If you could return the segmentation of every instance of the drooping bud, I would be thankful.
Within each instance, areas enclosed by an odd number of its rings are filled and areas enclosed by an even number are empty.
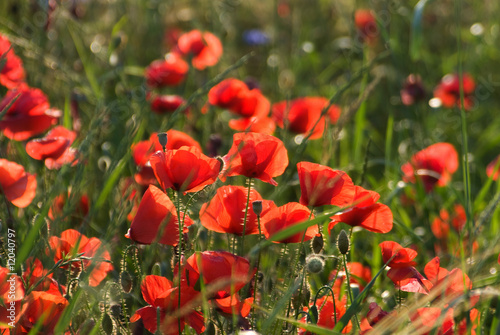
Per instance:
[[[318,319],[319,315],[317,306],[316,305],[312,305],[314,306],[310,307],[309,312],[307,317],[308,321],[309,322],[313,324],[317,324]]]
[[[161,132],[163,133],[158,133],[158,138],[159,142],[163,149],[164,152],[166,150],[166,146],[168,141],[168,137],[166,132]]]
[[[322,257],[315,255],[311,255],[307,257],[306,262],[306,268],[309,273],[315,273],[313,274],[319,273],[323,271],[325,263]]]
[[[317,254],[320,253],[324,245],[323,235],[322,237],[322,235],[318,233],[313,239],[311,245],[313,252]]]
[[[252,208],[254,213],[259,217],[260,217],[263,209],[262,202],[261,200],[257,200],[252,202]]]
[[[130,292],[132,289],[133,281],[131,276],[129,272],[125,270],[120,273],[120,283],[121,287],[125,294],[126,293],[130,293]]]
[[[345,255],[349,252],[350,246],[350,242],[347,233],[343,230],[342,229],[338,236],[337,242],[337,246],[341,254]]]

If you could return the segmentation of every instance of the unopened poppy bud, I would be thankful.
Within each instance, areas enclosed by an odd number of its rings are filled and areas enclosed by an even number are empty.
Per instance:
[[[261,200],[257,200],[252,202],[252,207],[255,214],[259,217],[261,216],[262,210],[263,209],[262,202]]]
[[[166,132],[161,132],[163,133],[158,133],[158,138],[159,142],[163,149],[164,152],[166,150],[166,146],[168,141],[168,137]]]
[[[324,268],[325,263],[322,257],[315,255],[311,255],[307,257],[306,262],[306,268],[309,273],[320,273]]]
[[[322,237],[322,235],[318,233],[313,239],[311,245],[313,252],[317,254],[318,252],[319,254],[324,245],[323,235]]]
[[[110,316],[106,313],[105,313],[102,320],[101,326],[105,333],[106,334],[112,334],[114,329],[114,325],[112,320]]]
[[[152,269],[151,274],[154,275],[161,276],[161,267],[159,263],[158,262],[154,264]]]
[[[128,271],[125,270],[120,273],[120,284],[124,293],[130,293],[130,292],[132,288],[133,281],[131,276]]]
[[[350,242],[347,233],[343,230],[342,229],[338,236],[337,242],[337,246],[341,254],[345,255],[349,252],[350,246]]]
[[[309,322],[313,324],[317,324],[318,318],[319,315],[318,310],[316,305],[313,305],[309,310],[309,312],[307,318]]]

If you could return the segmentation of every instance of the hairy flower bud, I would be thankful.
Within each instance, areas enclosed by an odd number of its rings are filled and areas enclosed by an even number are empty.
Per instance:
[[[317,254],[320,253],[324,245],[323,235],[322,237],[322,235],[318,233],[313,239],[311,245],[313,252]]]
[[[338,236],[337,242],[337,246],[341,254],[345,255],[349,252],[350,246],[350,242],[347,233],[343,230],[342,229]]]
[[[311,255],[307,257],[306,262],[306,268],[309,273],[320,273],[324,268],[325,263],[322,257],[315,255]]]

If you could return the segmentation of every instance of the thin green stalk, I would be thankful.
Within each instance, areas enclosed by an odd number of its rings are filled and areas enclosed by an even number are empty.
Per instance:
[[[258,256],[257,258],[256,273],[254,281],[254,288],[253,303],[255,306],[256,300],[256,295],[257,291],[258,279],[260,263],[261,254],[261,250],[259,250]],[[257,215],[257,221],[259,233],[259,243],[260,243],[262,239],[262,235],[260,221],[260,215]],[[257,328],[257,322],[255,314],[255,308],[253,308],[253,314],[252,312],[253,318],[253,323],[256,330]]]
[[[243,228],[241,239],[241,244],[239,250],[239,255],[242,256],[244,252],[244,241],[245,237],[247,220],[249,208],[250,200],[250,196],[252,184],[252,178],[248,177],[248,181],[247,198],[244,217]]]
[[[343,255],[344,268],[345,268],[347,283],[348,290],[348,294],[350,299],[351,305],[352,305],[354,301],[350,284],[350,278],[349,271],[347,265],[346,259],[346,255]],[[362,329],[360,327],[359,319],[358,321],[357,313],[354,313],[354,316],[358,329]]]
[[[177,190],[177,204],[176,208],[179,228],[179,234],[178,257],[178,309],[177,307],[178,313],[178,330],[180,335],[182,332],[182,327],[180,315],[181,301],[181,272],[182,274],[181,267],[181,262],[183,243],[183,221],[181,218],[181,213],[180,209],[181,205],[181,192]]]

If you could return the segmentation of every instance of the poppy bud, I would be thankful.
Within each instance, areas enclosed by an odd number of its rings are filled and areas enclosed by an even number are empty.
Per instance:
[[[159,263],[158,262],[154,264],[152,269],[151,274],[154,275],[161,276],[161,267]]]
[[[131,276],[129,272],[125,270],[120,273],[120,284],[124,293],[130,293],[132,289],[133,281]]]
[[[315,255],[310,255],[306,260],[306,268],[309,273],[319,273],[323,270],[325,263],[323,259],[319,256]]]
[[[252,207],[255,214],[259,217],[260,217],[263,209],[262,202],[261,200],[257,200],[252,202]]]
[[[102,320],[101,326],[105,334],[112,334],[114,329],[114,325],[112,320],[110,316],[106,313],[105,313]]]
[[[213,322],[211,322],[207,324],[204,334],[211,335],[215,335],[216,333],[215,324],[214,326]]]
[[[313,239],[311,245],[313,252],[317,254],[318,253],[320,253],[324,245],[323,235],[322,237],[322,235],[318,233]]]
[[[307,318],[310,323],[315,324],[317,323],[319,314],[318,311],[317,307],[318,306],[314,305],[309,309],[309,312]]]
[[[157,134],[159,142],[163,149],[164,152],[166,150],[166,146],[168,141],[168,137],[166,132],[162,132]]]
[[[110,306],[110,310],[111,314],[115,319],[119,319],[120,316],[122,311],[121,306],[120,304],[114,304]]]
[[[345,255],[349,252],[350,246],[350,242],[347,233],[343,230],[342,229],[338,236],[337,242],[337,246],[341,254]]]

